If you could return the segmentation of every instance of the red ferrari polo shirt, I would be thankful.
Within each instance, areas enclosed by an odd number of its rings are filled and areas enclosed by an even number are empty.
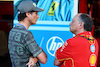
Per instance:
[[[59,48],[56,52],[56,56],[60,63],[61,62],[62,63],[60,67],[96,67],[98,54],[98,45],[97,41],[93,38],[91,32],[84,32],[79,34],[78,34],[72,38],[67,40],[64,44],[64,45]]]

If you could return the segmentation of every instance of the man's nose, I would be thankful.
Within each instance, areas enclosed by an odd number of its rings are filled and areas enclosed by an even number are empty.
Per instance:
[[[37,18],[39,18],[39,15],[37,15]]]

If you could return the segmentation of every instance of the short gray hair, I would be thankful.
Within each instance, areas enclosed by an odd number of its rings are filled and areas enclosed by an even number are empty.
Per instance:
[[[79,23],[80,22],[83,22],[84,24],[84,29],[87,31],[92,31],[93,24],[93,20],[92,19],[88,14],[82,13],[81,14],[78,18]]]

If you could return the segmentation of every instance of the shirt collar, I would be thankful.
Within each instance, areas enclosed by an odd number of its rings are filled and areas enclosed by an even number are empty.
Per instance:
[[[84,32],[83,32],[76,35],[75,37],[79,35],[92,35],[92,33],[88,31]]]
[[[21,26],[25,28],[26,30],[27,28],[23,25],[18,23],[17,26]]]

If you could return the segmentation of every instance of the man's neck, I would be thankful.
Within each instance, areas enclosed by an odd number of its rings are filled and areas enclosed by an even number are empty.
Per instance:
[[[85,32],[85,30],[82,30],[77,32],[74,34],[76,35],[80,33]]]
[[[30,26],[31,25],[27,22],[21,21],[19,21],[19,25],[20,24],[24,25],[27,30]]]

